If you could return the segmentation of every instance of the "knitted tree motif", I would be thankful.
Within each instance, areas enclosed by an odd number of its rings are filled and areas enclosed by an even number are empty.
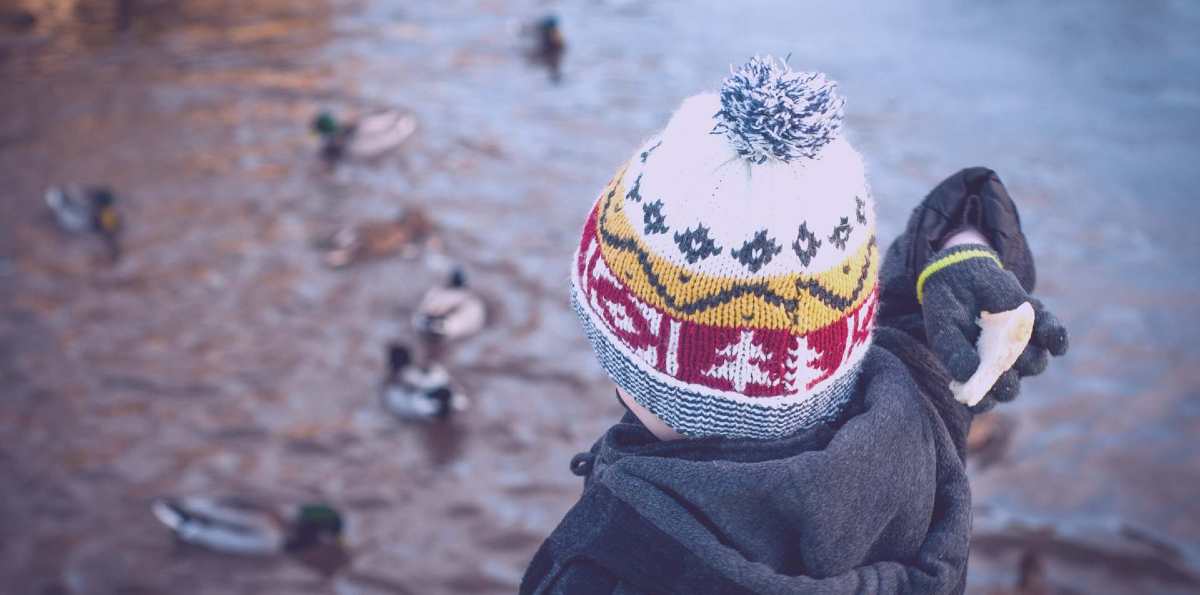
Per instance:
[[[729,380],[737,391],[744,391],[748,384],[770,385],[774,384],[769,373],[761,368],[761,364],[769,361],[771,355],[754,342],[754,331],[742,330],[738,342],[730,344],[716,352],[718,362],[702,373],[708,376]]]
[[[806,392],[811,389],[810,384],[814,384],[825,372],[820,369],[811,366],[812,362],[820,357],[821,353],[808,347],[808,339],[802,336],[797,338],[796,347],[788,351],[788,357],[784,379],[785,384],[789,392],[794,393]]]
[[[635,333],[637,329],[634,324],[633,320],[625,306],[616,302],[608,300],[604,300],[604,304],[611,318],[613,325],[618,329],[631,333]]]

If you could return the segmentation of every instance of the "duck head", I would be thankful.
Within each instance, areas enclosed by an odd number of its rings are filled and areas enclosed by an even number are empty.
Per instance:
[[[115,195],[109,188],[98,188],[92,195],[92,200],[97,207],[104,208],[112,206],[115,201]]]
[[[552,14],[547,14],[538,21],[538,27],[543,35],[549,37],[555,34],[558,28],[558,19],[556,15]]]
[[[429,397],[437,406],[435,416],[439,418],[443,418],[448,415],[452,408],[453,400],[451,391],[445,387],[441,387],[429,393]]]
[[[552,13],[540,19],[537,26],[543,47],[543,51],[547,51],[553,53],[560,53],[565,46],[565,41],[562,34],[557,16]]]
[[[391,344],[388,348],[388,354],[389,368],[392,375],[394,375],[410,365],[412,361],[412,356],[408,347],[401,344]]]
[[[305,550],[321,544],[340,545],[344,522],[340,514],[330,506],[322,504],[310,504],[302,507],[294,523],[291,534],[284,547],[286,551],[293,552]]]
[[[315,117],[312,123],[311,127],[314,132],[324,137],[328,137],[337,133],[339,129],[339,125],[336,119],[332,113],[328,111],[323,111]]]

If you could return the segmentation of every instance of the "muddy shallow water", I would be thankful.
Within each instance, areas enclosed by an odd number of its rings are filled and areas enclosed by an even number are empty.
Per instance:
[[[793,65],[826,71],[843,83],[851,138],[867,159],[886,241],[927,189],[963,165],[997,168],[1017,200],[1039,264],[1039,293],[1072,329],[1072,350],[1007,409],[1016,431],[998,460],[972,470],[977,526],[970,579],[974,592],[1012,582],[1016,558],[1030,546],[1046,551],[1049,581],[1059,590],[1092,593],[1200,592],[1200,315],[1194,188],[1199,188],[1200,10],[1186,2],[1043,3],[1023,0],[999,6],[923,0],[912,12],[879,0],[840,8],[767,3],[584,1],[556,4],[570,48],[560,86],[522,60],[512,25],[552,8],[542,2],[425,2],[333,0],[0,0],[0,584],[4,593],[512,593],[532,552],[578,495],[580,483],[566,467],[620,412],[566,301],[567,262],[589,203],[620,162],[690,93],[717,85],[728,66],[758,51],[791,52]],[[344,223],[392,215],[405,205],[420,205],[438,222],[449,254],[462,261],[490,304],[490,328],[454,351],[449,364],[475,400],[472,409],[446,426],[397,425],[374,398],[387,340],[409,335],[408,313],[438,274],[417,261],[390,259],[336,271],[323,267],[313,243]],[[175,546],[147,512],[156,495],[209,492],[248,494],[281,501],[327,500],[347,511],[353,567],[329,581],[293,562],[231,559]],[[375,161],[327,169],[317,160],[307,121],[321,108],[360,112],[381,106],[404,106],[421,118],[421,130],[406,149]],[[128,227],[124,259],[109,267],[95,242],[58,233],[43,208],[42,191],[62,181],[107,182],[122,192]]]

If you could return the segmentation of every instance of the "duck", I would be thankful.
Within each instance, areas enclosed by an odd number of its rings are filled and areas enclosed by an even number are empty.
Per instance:
[[[388,348],[389,369],[384,381],[381,396],[385,408],[398,417],[410,420],[443,420],[453,412],[465,410],[469,405],[467,397],[453,390],[448,372],[440,364],[428,362],[424,365],[417,365],[408,346],[400,344],[391,344]]]
[[[355,121],[339,121],[331,111],[324,111],[317,115],[312,122],[312,130],[322,137],[323,144],[321,153],[328,161],[336,161],[343,158],[366,159],[376,157],[399,147],[415,133],[418,127],[418,121],[414,115],[399,109],[388,109],[369,114]]]
[[[116,205],[116,195],[110,188],[101,186],[60,185],[51,187],[45,193],[45,200],[53,215],[58,226],[65,231],[76,234],[92,232],[99,234],[104,241],[114,262],[120,255],[119,236],[122,224]]]
[[[417,331],[423,335],[441,340],[459,339],[473,335],[482,329],[486,321],[486,310],[482,299],[468,288],[465,272],[461,267],[455,266],[452,271],[447,283],[443,286],[436,286],[426,292],[413,315],[413,324]]]
[[[534,44],[529,53],[530,60],[534,62],[545,66],[549,71],[551,81],[556,83],[561,82],[561,61],[566,48],[566,43],[559,26],[558,16],[549,13],[540,19],[530,28],[534,38]]]
[[[423,248],[437,247],[441,242],[434,232],[434,223],[421,208],[410,207],[403,210],[400,216],[391,219],[366,221],[344,227],[327,240],[322,260],[326,266],[340,268],[364,261],[389,257],[398,254],[404,258],[415,258]]]
[[[330,505],[319,503],[310,503],[298,507],[270,506],[239,499],[202,496],[187,496],[178,498],[162,498],[152,503],[151,512],[156,519],[172,531],[179,541],[223,554],[260,557],[287,556],[329,574],[346,565],[350,560],[341,543],[344,525],[342,515]]]

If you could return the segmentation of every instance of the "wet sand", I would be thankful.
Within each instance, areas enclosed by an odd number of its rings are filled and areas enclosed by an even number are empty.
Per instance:
[[[866,156],[886,242],[927,189],[962,166],[997,168],[1016,198],[1039,265],[1039,294],[1072,330],[1072,350],[1007,409],[1016,431],[998,460],[971,472],[977,512],[970,591],[1012,583],[1016,560],[1028,547],[1045,551],[1049,584],[1062,593],[1200,593],[1200,405],[1200,257],[1193,192],[1199,186],[1200,88],[1200,11],[1185,3],[955,5],[926,0],[912,13],[881,2],[838,8],[719,3],[574,2],[559,6],[569,48],[561,86],[523,61],[510,24],[546,11],[542,3],[230,0],[9,1],[0,12],[0,529],[0,584],[12,593],[512,593],[531,554],[580,492],[567,466],[620,412],[567,301],[568,261],[589,203],[620,162],[690,93],[717,85],[728,66],[758,51],[793,52],[793,65],[827,71],[843,84],[851,140]],[[448,364],[473,396],[475,406],[447,426],[400,425],[377,407],[384,343],[411,335],[408,316],[423,290],[441,278],[418,261],[389,259],[336,271],[323,267],[315,243],[343,224],[387,216],[417,204],[436,219],[450,255],[463,261],[489,304],[492,325],[453,351]],[[352,568],[330,580],[293,562],[233,559],[177,546],[147,512],[156,495],[237,492],[282,501],[327,500],[347,511]],[[410,108],[423,125],[406,150],[370,162],[323,168],[306,127],[318,109],[363,111],[382,106]],[[105,265],[99,242],[59,233],[43,208],[43,189],[65,181],[110,183],[125,196],[126,251],[119,265]]]

